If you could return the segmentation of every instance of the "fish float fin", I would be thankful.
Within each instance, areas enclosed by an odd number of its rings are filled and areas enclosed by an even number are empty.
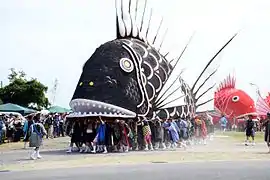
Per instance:
[[[226,108],[227,110],[228,103],[230,98],[227,98],[227,91],[222,91],[228,89],[233,89],[235,88],[235,84],[236,80],[234,76],[232,76],[229,74],[219,85],[217,89],[214,93],[214,105],[221,113],[225,114]],[[232,114],[233,112],[229,113]],[[226,115],[228,115],[227,113]]]
[[[149,43],[148,38],[148,34],[150,29],[151,21],[152,21],[153,9],[150,10],[150,14],[149,16],[148,23],[147,24],[143,23],[146,21],[146,14],[147,4],[148,0],[144,0],[143,11],[141,19],[139,21],[138,14],[139,0],[115,0],[116,12],[116,33],[117,39],[130,38],[134,38],[142,41],[148,45],[154,46],[156,43],[157,38],[159,37],[161,28],[163,24],[163,17],[161,20],[156,34],[151,42],[152,43]],[[161,43],[155,48],[159,51],[163,44],[165,37],[167,33],[168,29],[167,28],[164,34],[161,39]],[[147,32],[144,32],[145,27],[147,27],[145,31]]]
[[[231,37],[219,50],[208,62],[201,73],[200,74],[193,85],[191,89],[192,94],[193,92],[193,96],[196,106],[196,108],[205,104],[212,101],[214,99],[210,99],[206,101],[203,103],[197,104],[198,100],[204,95],[208,92],[215,87],[215,84],[206,90],[206,91],[199,95],[198,94],[199,91],[205,84],[217,71],[217,69],[214,70],[203,82],[197,89],[196,91],[195,88],[198,82],[201,78],[202,76],[208,68],[216,58],[225,48],[232,40],[236,37],[237,33]],[[231,82],[235,84],[235,81],[233,81]]]
[[[158,103],[157,109],[153,116],[157,116],[160,118],[166,119],[171,118],[178,118],[183,116],[187,116],[190,114],[186,112],[188,112],[195,113],[193,108],[191,104],[185,105],[176,106],[165,108],[163,107],[183,97],[181,96],[163,105],[159,105],[165,100],[169,97],[167,95],[163,100]],[[214,60],[230,42],[234,39],[237,34],[236,34],[226,42],[216,54],[212,57],[198,77],[190,90],[193,100],[195,104],[195,109],[208,103],[212,101],[214,99],[213,98],[198,104],[198,100],[208,92],[215,87],[215,84],[209,88],[197,97],[197,95],[199,91],[205,84],[217,71],[217,69],[214,70],[203,82],[195,91],[195,87],[198,82],[202,76]],[[234,78],[230,78],[230,80],[226,80],[226,83],[223,84],[228,84],[235,85],[235,80]],[[176,77],[180,80],[180,84],[182,85],[183,81],[180,77]],[[163,96],[166,92],[161,95]],[[171,83],[174,84],[174,83],[175,82]],[[185,87],[188,88],[190,87]]]
[[[262,115],[265,116],[269,111],[270,113],[270,108],[268,102],[267,103],[266,99],[262,98],[259,92],[257,92],[257,98],[256,107],[258,115]],[[267,98],[269,96],[268,94]]]
[[[216,91],[216,93],[222,90],[227,89],[235,88],[236,80],[237,79],[233,76],[232,76],[229,74],[219,85],[219,86]]]
[[[162,94],[158,96],[159,97],[155,100],[154,105],[154,107],[158,108],[158,106],[164,102],[168,97],[172,95],[172,94],[177,91],[175,91],[169,95],[165,97],[164,97],[165,95],[175,83],[180,77],[184,71],[186,69],[182,69],[182,70],[170,85]],[[179,62],[182,57],[186,51],[187,48],[191,41],[194,36],[195,33],[193,33],[193,34],[189,39],[189,40],[182,51],[179,57],[177,58],[176,62],[172,68],[172,72],[174,70],[176,66]],[[172,64],[170,63],[176,59],[172,59],[169,63],[170,64]],[[167,78],[167,80],[163,83],[166,84],[166,82],[167,82],[169,78]],[[181,87],[180,85],[177,89],[177,90],[181,88]],[[166,56],[170,53],[168,52],[165,56]],[[162,92],[162,88],[161,91],[159,92]],[[171,71],[170,75],[172,73]]]
[[[158,98],[157,99],[154,103],[154,106],[158,108],[159,105],[161,104],[170,96],[175,92],[177,91],[175,91],[169,95],[165,97],[164,97],[165,95],[168,91],[176,82],[180,77],[184,71],[186,69],[183,69],[174,80],[170,85],[165,91],[166,92],[163,92],[161,96]],[[178,86],[177,90],[181,88],[181,86]]]

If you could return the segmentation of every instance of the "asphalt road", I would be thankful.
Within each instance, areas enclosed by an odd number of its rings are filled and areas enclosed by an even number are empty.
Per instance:
[[[84,180],[94,179],[103,180],[115,179],[120,180],[177,180],[181,179],[190,180],[256,180],[254,179],[263,180],[270,180],[270,161],[235,161],[233,162],[199,162],[185,163],[171,164],[161,163],[141,165],[123,165],[86,167],[80,168],[65,169],[37,170],[21,172],[0,172],[0,178],[4,180],[56,180],[77,180],[75,179]]]

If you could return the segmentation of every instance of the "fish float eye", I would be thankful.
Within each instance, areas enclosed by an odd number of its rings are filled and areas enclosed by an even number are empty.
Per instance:
[[[89,81],[89,86],[93,86],[94,84],[95,83],[91,81],[90,83]]]
[[[121,59],[120,60],[120,65],[121,69],[125,71],[126,72],[132,72],[134,68],[134,66],[131,60],[127,58],[123,58]]]
[[[79,86],[82,86],[83,84],[83,82],[81,82],[80,81]]]
[[[235,102],[239,101],[239,96],[233,96],[232,99],[233,102]]]

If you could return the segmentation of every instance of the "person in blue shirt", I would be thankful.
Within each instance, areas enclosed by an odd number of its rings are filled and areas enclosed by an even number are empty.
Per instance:
[[[224,133],[226,130],[227,124],[228,122],[224,114],[223,114],[219,122],[221,127],[221,129]]]

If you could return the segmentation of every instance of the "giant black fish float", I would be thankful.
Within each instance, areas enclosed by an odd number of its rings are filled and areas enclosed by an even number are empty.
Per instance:
[[[184,105],[167,108],[163,108],[162,102],[166,99],[165,94],[171,86],[165,92],[160,94],[163,88],[186,49],[188,43],[173,66],[165,55],[160,52],[164,38],[158,48],[155,44],[156,39],[159,35],[159,31],[162,24],[161,22],[153,41],[149,42],[147,37],[151,22],[152,10],[145,34],[142,31],[145,19],[145,11],[147,4],[147,0],[145,0],[143,14],[140,23],[137,23],[138,1],[130,0],[116,0],[116,16],[117,38],[104,44],[97,48],[90,58],[86,62],[83,67],[83,70],[71,101],[70,105],[74,113],[69,116],[72,117],[101,116],[108,117],[134,118],[137,117],[158,118],[162,119],[175,118],[182,116],[193,116],[196,111],[196,108],[211,101],[212,99],[197,105],[198,100],[215,86],[210,87],[199,96],[198,92],[216,71],[212,72],[196,90],[195,86],[210,65],[220,52],[232,41],[236,34],[211,58],[200,74],[191,88],[182,78],[180,73],[178,77],[174,80],[172,84],[179,80],[181,85],[177,88],[182,91],[184,95]],[[128,2],[128,9],[123,5]]]

